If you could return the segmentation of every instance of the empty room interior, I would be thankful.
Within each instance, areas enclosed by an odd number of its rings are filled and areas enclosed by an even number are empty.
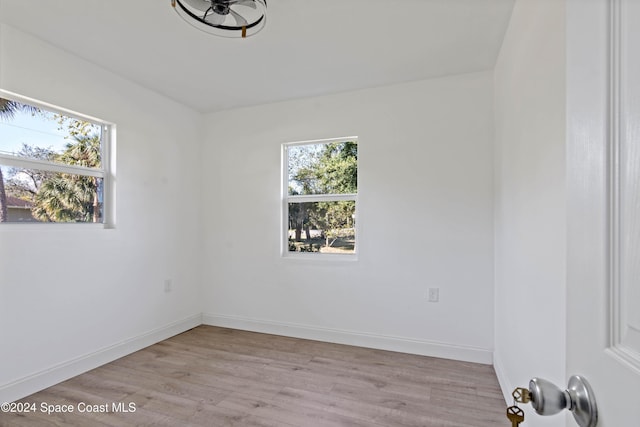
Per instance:
[[[578,60],[591,44],[584,14],[606,21],[605,0],[326,0],[322,1],[264,0],[65,0],[0,0],[0,108],[16,113],[0,115],[0,128],[25,130],[11,120],[19,116],[48,117],[60,130],[68,126],[67,151],[25,160],[0,140],[0,157],[9,219],[0,225],[0,403],[0,425],[481,426],[511,425],[504,411],[513,403],[512,391],[539,376],[563,387],[570,375],[590,372],[575,354],[573,262],[572,164],[573,112],[577,110]],[[84,216],[59,217],[45,209],[41,190],[52,177],[98,184]],[[92,135],[86,128],[71,130],[74,118],[94,124],[102,152],[98,166],[56,164],[73,145]],[[544,417],[522,402],[528,426],[577,426],[569,412]],[[19,172],[41,167],[43,171],[31,196]],[[328,178],[349,170],[349,185]],[[598,404],[608,405],[602,384]],[[190,13],[205,4],[203,16]]]

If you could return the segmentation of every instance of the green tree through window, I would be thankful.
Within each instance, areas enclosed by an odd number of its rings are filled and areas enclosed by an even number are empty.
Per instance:
[[[104,166],[105,136],[108,126],[101,123],[20,101],[0,97],[0,222],[22,222],[27,221],[50,222],[83,222],[104,223],[104,187],[107,174]],[[12,204],[17,205],[23,210],[19,215],[11,215]],[[28,216],[23,212],[28,208]]]
[[[343,254],[354,254],[356,247],[356,214],[358,166],[357,138],[351,138],[342,140],[318,141],[306,143],[285,144],[285,151],[288,176],[286,194],[287,252],[309,252]]]

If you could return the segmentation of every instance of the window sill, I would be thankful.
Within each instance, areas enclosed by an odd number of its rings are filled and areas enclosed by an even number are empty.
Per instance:
[[[350,254],[310,253],[287,252],[280,255],[282,259],[300,261],[323,262],[337,262],[341,263],[346,262],[353,262],[358,261],[358,253]]]
[[[0,224],[0,232],[9,231],[13,232],[18,231],[40,231],[38,232],[47,231],[71,231],[69,230],[77,231],[113,229],[115,226],[101,223],[56,223],[34,222],[26,222],[22,223],[16,222],[11,223],[4,223]]]

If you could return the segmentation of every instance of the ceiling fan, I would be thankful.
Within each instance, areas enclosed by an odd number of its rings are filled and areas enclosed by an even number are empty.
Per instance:
[[[266,0],[170,0],[174,10],[187,22],[193,26],[208,33],[226,37],[245,37],[253,35],[260,31],[266,25],[266,14],[267,4]]]

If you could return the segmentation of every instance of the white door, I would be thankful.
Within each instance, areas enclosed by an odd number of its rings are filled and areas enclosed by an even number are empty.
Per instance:
[[[568,0],[567,5],[567,133],[568,193],[567,374],[582,374],[591,383],[599,408],[599,427],[640,427],[640,0]],[[566,426],[576,426],[572,416]]]

